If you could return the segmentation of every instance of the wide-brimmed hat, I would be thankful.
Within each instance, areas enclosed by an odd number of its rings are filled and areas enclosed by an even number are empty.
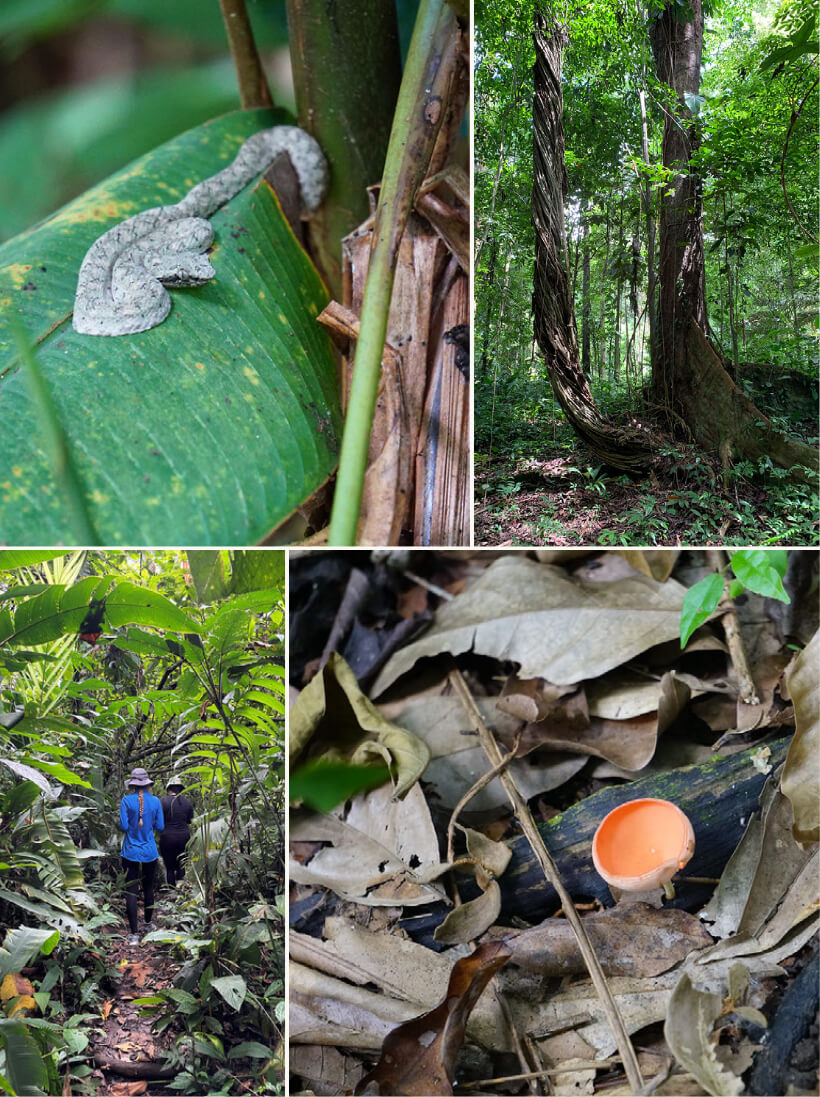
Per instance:
[[[167,787],[184,787],[184,783],[180,777],[173,776],[167,780]]]
[[[132,771],[130,776],[125,783],[130,786],[142,787],[151,785],[153,782],[144,768],[136,767]]]

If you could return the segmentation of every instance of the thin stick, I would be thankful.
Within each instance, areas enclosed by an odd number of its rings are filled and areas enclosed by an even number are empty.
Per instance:
[[[499,776],[529,842],[546,878],[555,889],[564,908],[567,919],[574,931],[583,957],[614,1037],[631,1087],[636,1094],[640,1092],[644,1084],[637,1058],[621,1015],[595,952],[591,945],[582,922],[560,877],[554,862],[545,845],[525,800],[509,773],[504,770]],[[502,760],[500,749],[486,725],[461,673],[457,668],[448,676],[465,708],[475,722],[482,745],[492,764],[497,766]]]
[[[488,1085],[494,1085],[516,1081],[521,1081],[565,1073],[578,1072],[593,1069],[605,1069],[620,1064],[620,1059],[616,1057],[602,1060],[568,1060],[566,1064],[544,1069],[540,1071],[473,1081],[458,1085],[458,1091],[477,1088]]]
[[[258,51],[245,5],[245,0],[220,0],[220,4],[230,49],[238,80],[241,109],[272,107],[274,104]]]
[[[724,591],[721,601],[721,608],[725,610],[722,618],[722,622],[732,664],[738,676],[740,698],[743,703],[753,705],[759,704],[759,699],[749,664],[740,630],[736,608],[733,599],[729,597],[729,582],[725,572],[727,561],[722,550],[710,549],[707,553],[709,561],[716,571],[724,574]]]
[[[464,807],[474,796],[493,780],[514,760],[520,732],[512,751],[502,758],[501,762],[493,766],[480,777],[459,800],[452,813],[448,825],[448,838],[447,861],[452,862],[454,858],[453,847],[456,821]]]

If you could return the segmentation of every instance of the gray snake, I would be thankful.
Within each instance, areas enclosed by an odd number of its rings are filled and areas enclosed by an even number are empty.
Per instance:
[[[282,151],[289,155],[299,182],[303,211],[310,215],[320,204],[327,188],[328,170],[325,158],[315,138],[295,126],[276,126],[247,138],[230,166],[193,187],[179,203],[148,209],[116,225],[99,237],[87,252],[80,269],[74,307],[73,328],[86,335],[111,336],[141,333],[163,322],[171,310],[171,299],[166,287],[203,285],[216,274],[205,252],[213,241],[213,229],[208,218],[271,164]]]

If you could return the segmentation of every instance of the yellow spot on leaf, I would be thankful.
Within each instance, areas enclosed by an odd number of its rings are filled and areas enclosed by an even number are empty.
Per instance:
[[[200,362],[195,362],[194,365],[198,370],[204,371],[206,368],[204,364]]]
[[[28,281],[28,275],[32,268],[32,264],[20,264],[14,263],[4,269],[13,285],[18,289]]]
[[[110,501],[110,497],[108,494],[95,489],[90,496],[92,502],[100,506],[105,505]]]
[[[258,295],[261,300],[264,300],[266,297],[266,292],[263,290],[258,290]]]
[[[261,383],[259,377],[256,371],[250,366],[245,366],[243,369],[243,374],[253,385],[257,386]]]
[[[22,468],[19,466],[13,466],[12,471],[13,475],[17,478],[22,477]]]
[[[281,311],[278,316],[279,321],[284,325],[288,324],[287,323],[287,319]]]

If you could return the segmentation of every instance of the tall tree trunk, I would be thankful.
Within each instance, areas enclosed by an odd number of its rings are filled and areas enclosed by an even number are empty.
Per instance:
[[[653,362],[653,390],[657,401],[668,409],[672,421],[684,421],[701,447],[718,452],[727,465],[733,453],[754,459],[768,454],[774,462],[786,468],[797,465],[817,470],[817,450],[779,434],[768,419],[738,390],[709,340],[705,298],[701,184],[698,176],[691,170],[690,159],[699,144],[698,126],[687,106],[686,95],[695,96],[699,91],[703,33],[702,0],[691,0],[687,14],[673,2],[651,24],[650,35],[659,79],[669,85],[678,97],[677,117],[667,111],[663,135],[663,163],[676,172],[662,199],[660,222],[659,346]],[[816,484],[816,472],[795,470],[794,477]]]
[[[608,282],[607,275],[609,264],[611,239],[610,222],[610,206],[608,200],[605,211],[605,254],[603,266],[604,280],[600,296],[599,322],[597,332],[598,353],[597,358],[599,380],[603,377],[605,371],[607,350],[606,323],[606,317],[607,295],[606,290]]]
[[[591,302],[590,297],[590,256],[589,233],[589,219],[588,212],[590,203],[587,199],[582,205],[583,243],[582,301],[582,338],[581,361],[583,373],[587,377],[591,375],[590,345]]]
[[[482,348],[476,373],[478,377],[483,379],[487,371],[488,350],[490,334],[492,305],[494,298],[493,290],[495,285],[496,275],[496,267],[499,247],[497,239],[494,237],[491,242],[491,248],[489,265],[486,277],[486,308],[482,330]]]
[[[534,160],[533,217],[536,239],[533,305],[536,337],[557,399],[576,433],[600,460],[615,467],[632,471],[645,467],[649,459],[649,438],[645,432],[616,426],[603,416],[594,401],[580,364],[576,329],[569,290],[564,205],[567,183],[564,160],[561,77],[562,52],[567,40],[565,29],[545,14],[536,14],[534,34],[536,57],[534,71]]]
[[[643,188],[647,237],[647,312],[649,323],[649,336],[650,348],[657,346],[656,324],[656,281],[655,258],[655,236],[656,230],[651,183],[647,177]],[[644,73],[642,69],[641,84],[639,94],[642,128],[642,150],[643,160],[647,167],[650,167],[646,102],[644,83]],[[656,352],[650,349],[651,355]]]

